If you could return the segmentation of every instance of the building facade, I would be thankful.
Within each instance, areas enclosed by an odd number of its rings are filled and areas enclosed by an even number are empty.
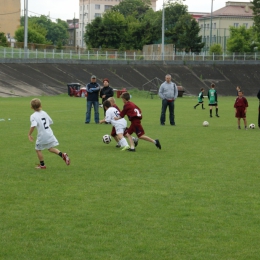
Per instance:
[[[120,3],[123,0],[79,0],[79,29],[76,30],[76,45],[80,47],[81,48],[86,48],[86,46],[83,38],[85,33],[85,26],[97,17],[101,17],[103,13],[107,10],[111,9],[114,6]],[[155,12],[156,10],[156,1],[158,0],[151,0],[151,7],[152,7]]]
[[[67,45],[69,46],[73,46],[75,47],[77,46],[76,41],[76,34],[79,27],[79,19],[78,19],[74,18],[76,19],[67,20],[68,28],[69,37]]]
[[[14,39],[14,34],[20,25],[20,14],[21,10],[20,9],[20,0],[0,0],[0,32],[4,32],[9,40]]]
[[[226,1],[226,6],[220,9],[213,12],[212,15],[210,14],[201,17],[197,20],[201,29],[200,32],[202,39],[205,44],[204,51],[209,51],[210,45],[215,44],[220,44],[224,52],[227,50],[227,41],[231,35],[229,30],[230,26],[238,27],[243,26],[250,28],[254,24],[253,17],[253,12],[251,8],[249,8],[253,5],[249,2],[240,2]],[[211,17],[212,19],[212,27],[211,24]]]

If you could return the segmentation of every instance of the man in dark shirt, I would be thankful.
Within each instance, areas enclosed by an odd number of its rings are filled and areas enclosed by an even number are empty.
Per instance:
[[[98,124],[99,124],[99,94],[100,86],[96,81],[96,77],[97,76],[93,75],[91,77],[91,82],[86,85],[87,97],[87,106],[86,119],[85,123],[87,124],[90,123],[91,118],[91,114],[92,104],[94,108],[95,119],[95,123]]]

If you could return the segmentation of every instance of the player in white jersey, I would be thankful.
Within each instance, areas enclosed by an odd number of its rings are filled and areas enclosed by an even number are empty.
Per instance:
[[[103,104],[104,109],[105,107],[106,113],[105,119],[101,120],[100,119],[100,124],[105,123],[111,123],[115,128],[117,136],[119,140],[121,147],[123,147],[122,151],[126,150],[130,148],[125,138],[124,137],[124,132],[127,126],[127,121],[123,118],[119,120],[114,120],[114,117],[118,117],[120,113],[115,107],[112,107],[110,101],[106,100]]]
[[[49,115],[44,111],[42,109],[41,105],[41,101],[38,99],[35,99],[31,100],[31,108],[35,111],[30,117],[31,126],[28,135],[28,137],[31,142],[33,141],[33,137],[31,135],[36,127],[38,132],[35,147],[36,152],[40,162],[40,164],[35,168],[40,169],[46,169],[43,156],[42,154],[42,150],[47,149],[51,152],[56,154],[60,156],[65,162],[68,165],[70,165],[70,160],[67,154],[61,152],[57,149],[52,147],[59,145],[58,141],[54,135],[52,130],[50,126],[53,122]]]

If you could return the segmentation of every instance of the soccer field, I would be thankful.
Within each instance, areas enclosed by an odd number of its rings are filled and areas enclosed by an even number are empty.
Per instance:
[[[247,116],[248,124],[255,123],[256,129],[238,130],[233,108],[235,97],[219,97],[219,117],[210,118],[208,106],[203,111],[199,105],[196,110],[192,107],[197,103],[197,97],[188,97],[178,98],[175,104],[176,126],[170,126],[167,112],[166,126],[161,126],[159,121],[161,106],[160,98],[151,99],[139,92],[132,92],[132,101],[142,109],[143,118],[142,123],[147,136],[161,141],[162,150],[157,149],[153,144],[140,140],[135,153],[123,152],[116,148],[114,140],[108,145],[102,143],[102,135],[111,133],[111,125],[98,125],[94,123],[93,110],[90,124],[85,125],[86,102],[84,98],[72,98],[66,95],[40,97],[44,109],[54,121],[52,128],[60,144],[58,148],[69,155],[72,164],[68,166],[56,155],[43,151],[47,170],[38,170],[34,168],[38,161],[34,148],[34,143],[29,142],[27,135],[30,127],[29,117],[34,112],[30,107],[31,98],[0,98],[0,117],[6,120],[0,122],[0,135],[1,139],[0,164],[0,259],[37,259],[144,260],[164,260],[168,259],[181,260],[259,259],[260,223],[260,198],[259,143],[260,131],[257,127],[258,101],[257,97],[247,97],[249,105]],[[201,126],[204,120],[209,121],[209,127]],[[117,99],[117,104],[121,109],[123,105],[121,99]],[[100,107],[100,118],[104,110]],[[33,135],[36,139],[36,130]]]

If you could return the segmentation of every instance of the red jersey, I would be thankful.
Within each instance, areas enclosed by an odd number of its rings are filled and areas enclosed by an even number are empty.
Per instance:
[[[116,108],[120,113],[121,111],[117,105],[115,103],[112,107]]]
[[[120,117],[122,117],[123,118],[126,114],[128,117],[129,121],[131,121],[135,119],[137,119],[141,120],[142,118],[141,109],[132,102],[128,101],[129,102],[126,102],[124,106],[122,111],[120,113]]]
[[[234,105],[234,108],[242,107],[244,108],[248,107],[248,103],[246,98],[244,97],[237,97]]]

